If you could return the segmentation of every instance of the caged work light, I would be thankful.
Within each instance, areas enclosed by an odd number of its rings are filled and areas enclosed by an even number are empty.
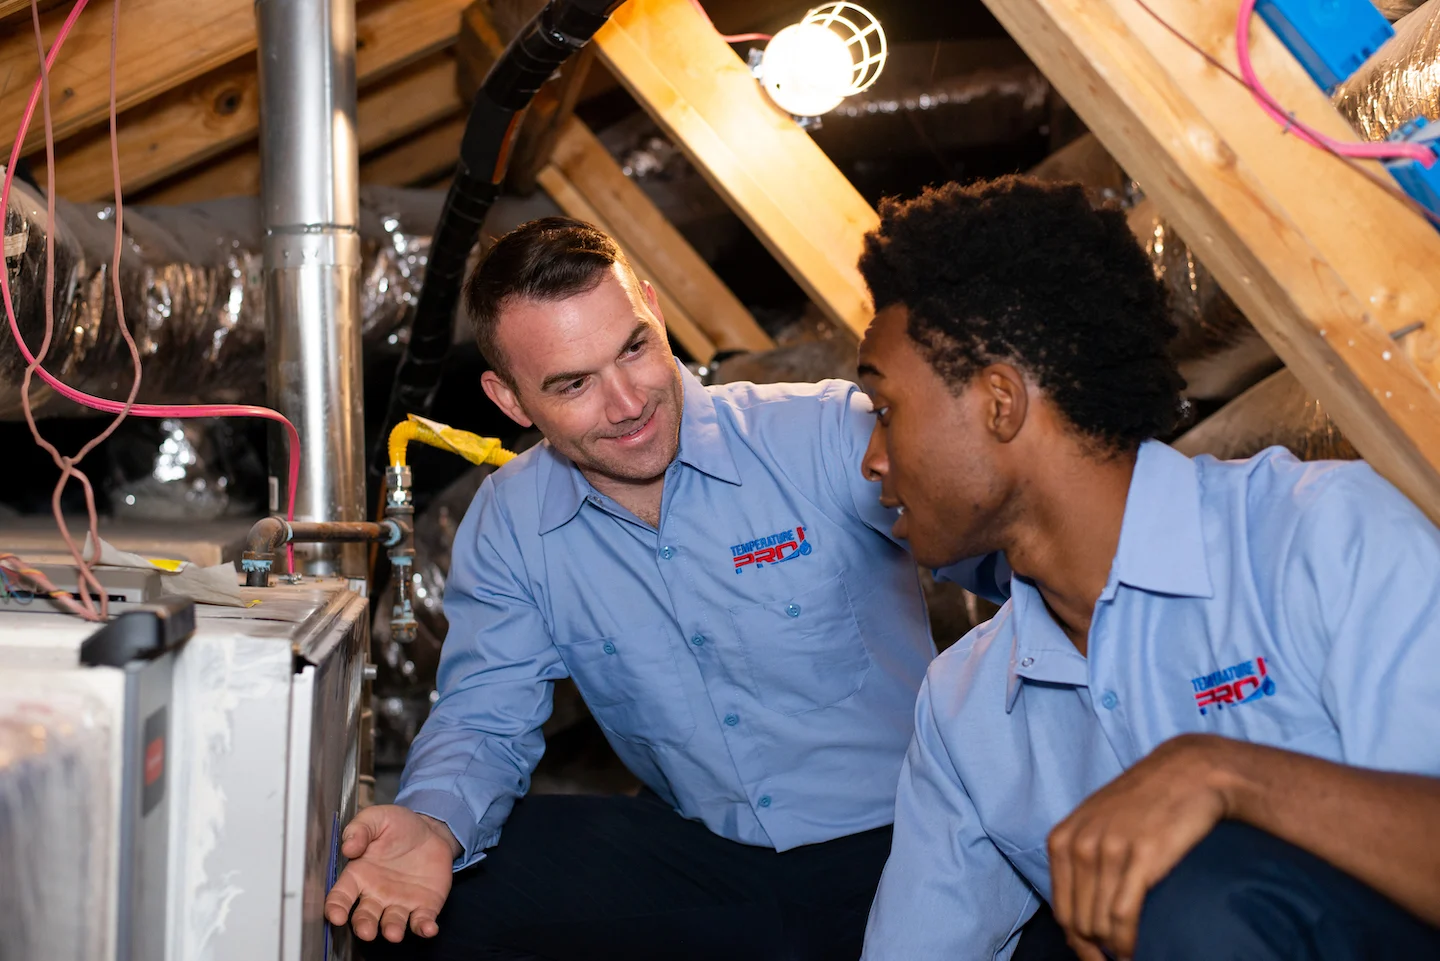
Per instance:
[[[751,51],[752,71],[773,101],[805,126],[815,125],[819,116],[837,107],[844,99],[868,89],[880,75],[887,58],[885,32],[872,13],[852,2],[831,2],[810,10],[804,19],[777,32],[762,52]]]

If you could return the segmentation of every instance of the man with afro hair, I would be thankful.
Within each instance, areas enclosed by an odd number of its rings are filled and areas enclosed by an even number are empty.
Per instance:
[[[906,203],[886,202],[859,264],[878,308],[860,351],[860,375],[878,418],[862,466],[900,516],[893,530],[928,567],[1002,550],[1014,572],[1010,601],[932,664],[917,702],[915,734],[901,775],[892,850],[869,921],[865,961],[1009,959],[1020,931],[1044,900],[1082,959],[1335,959],[1440,957],[1440,591],[1440,530],[1365,463],[1303,463],[1279,448],[1238,463],[1186,457],[1157,440],[1175,428],[1182,383],[1165,347],[1174,332],[1161,287],[1118,210],[1094,211],[1080,187],[1009,178],[965,187],[949,184]]]

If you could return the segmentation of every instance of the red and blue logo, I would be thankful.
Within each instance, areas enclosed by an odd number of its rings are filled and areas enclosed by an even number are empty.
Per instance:
[[[793,528],[740,544],[731,546],[735,573],[739,574],[748,566],[762,568],[767,564],[776,564],[791,561],[797,557],[810,555],[813,550],[812,544],[807,541],[803,526],[798,525]]]
[[[1192,679],[1195,702],[1201,716],[1206,715],[1210,708],[1221,710],[1226,707],[1253,702],[1275,694],[1276,684],[1270,675],[1264,657],[1256,657],[1225,669]]]

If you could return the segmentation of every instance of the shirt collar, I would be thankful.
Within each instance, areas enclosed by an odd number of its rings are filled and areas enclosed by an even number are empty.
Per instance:
[[[740,486],[741,478],[718,418],[715,402],[709,391],[677,360],[684,393],[681,420],[679,450],[676,459],[694,469],[725,482]],[[594,489],[572,462],[546,444],[551,467],[540,512],[539,535],[545,535],[573,519]]]
[[[1127,498],[1119,543],[1111,574],[1100,600],[1112,600],[1120,583],[1149,592],[1171,596],[1213,598],[1203,527],[1199,478],[1193,460],[1159,441],[1147,441],[1140,447]]]
[[[1127,497],[1118,549],[1100,601],[1112,600],[1120,583],[1149,592],[1174,596],[1213,597],[1203,534],[1199,480],[1193,460],[1162,443],[1150,440],[1141,445]],[[1012,711],[1023,680],[1071,686],[1088,686],[1088,662],[1073,645],[1050,614],[1037,587],[1018,575],[1012,581],[1010,626],[1013,631],[1005,711]]]

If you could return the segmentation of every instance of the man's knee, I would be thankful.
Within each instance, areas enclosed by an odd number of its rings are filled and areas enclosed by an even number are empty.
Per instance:
[[[1312,856],[1249,825],[1226,821],[1217,826],[1147,895],[1140,922],[1136,958],[1180,961],[1242,958],[1263,961],[1270,958],[1321,957],[1327,954],[1315,950],[1325,920],[1322,904],[1304,884],[1304,872]]]

